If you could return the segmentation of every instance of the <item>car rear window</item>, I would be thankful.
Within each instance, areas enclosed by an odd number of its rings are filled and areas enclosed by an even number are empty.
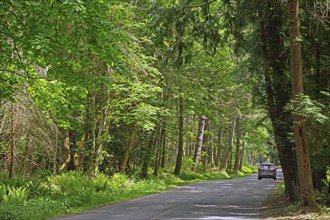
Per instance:
[[[262,164],[261,167],[265,168],[269,168],[274,167],[274,165],[270,164]]]

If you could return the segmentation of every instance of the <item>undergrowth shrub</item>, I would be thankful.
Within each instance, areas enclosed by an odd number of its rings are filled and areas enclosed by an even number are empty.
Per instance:
[[[22,176],[14,176],[10,178],[9,177],[7,173],[1,172],[0,175],[0,179],[1,183],[5,185],[15,187],[25,186],[28,181],[31,181],[26,178]]]
[[[73,194],[80,193],[86,189],[91,188],[93,188],[93,184],[91,180],[80,171],[69,171],[71,172],[63,173],[62,174],[52,177],[48,177],[47,182],[48,180],[48,183],[42,187],[46,187],[51,191],[53,195],[68,195]]]
[[[3,196],[3,203],[13,203],[21,205],[25,205],[27,201],[27,198],[29,194],[29,192],[28,188],[23,186],[19,187],[15,187],[7,186],[7,194],[6,192]]]
[[[97,174],[94,178],[93,181],[94,186],[97,191],[104,191],[110,188],[111,184],[111,179],[109,177],[102,173]]]
[[[181,171],[183,172],[190,171],[194,164],[193,158],[191,157],[187,158],[186,158],[182,160],[182,164]]]
[[[7,187],[3,184],[0,184],[0,202],[3,201],[4,194],[5,196],[7,192]]]
[[[257,172],[257,167],[255,166],[246,166],[246,165],[242,167],[242,172],[247,173],[252,173]]]
[[[127,175],[122,173],[115,173],[110,179],[110,183],[111,191],[115,193],[117,193],[124,189],[125,184],[128,180],[129,179]]]
[[[27,202],[25,206],[19,204],[11,203],[0,203],[0,220],[32,220],[45,219],[46,216],[50,217],[55,215],[59,213],[64,213],[68,211],[68,207],[67,207],[60,201],[51,200],[50,198],[45,198],[41,197],[41,198],[32,199]]]
[[[62,214],[94,207],[114,201],[119,201],[131,198],[135,198],[139,196],[160,191],[190,182],[194,182],[202,180],[226,177],[230,175],[223,173],[216,172],[208,174],[196,173],[189,171],[182,172],[180,176],[173,175],[171,172],[160,170],[159,175],[156,177],[151,175],[147,178],[142,180],[137,176],[129,177],[125,174],[121,173],[114,174],[110,177],[102,173],[98,174],[93,178],[90,178],[79,171],[66,172],[56,176],[49,176],[46,178],[41,178],[34,183],[31,179],[18,178],[19,183],[17,184],[7,180],[8,185],[0,184],[0,220],[39,220]],[[191,166],[189,161],[188,161],[187,167]],[[0,172],[0,181],[3,177]]]
[[[180,177],[181,179],[186,180],[198,179],[202,179],[203,177],[204,176],[200,173],[192,172],[185,172],[181,174]]]
[[[106,176],[100,174],[93,180],[89,178],[80,171],[71,171],[69,172],[60,174],[60,175],[52,177],[48,177],[47,182],[39,187],[49,190],[51,198],[61,200],[65,199],[65,202],[68,207],[73,207],[87,206],[94,202],[92,198],[96,197],[97,191],[104,190],[109,186],[109,181]]]

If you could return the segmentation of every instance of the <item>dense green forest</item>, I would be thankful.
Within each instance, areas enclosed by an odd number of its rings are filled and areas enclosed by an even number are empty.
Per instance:
[[[330,39],[329,4],[327,0],[232,0],[134,0],[5,0],[0,2],[0,167],[1,179],[58,177],[58,181],[70,171],[79,178],[125,178],[132,176],[144,179],[161,175],[166,171],[178,176],[186,173],[223,172],[241,172],[244,166],[267,161],[275,163],[283,168],[286,195],[293,201],[300,201],[309,207],[318,208],[321,203],[313,196],[318,192],[330,205],[330,189],[328,173],[330,164]],[[9,187],[0,182],[0,204],[6,202],[14,189],[26,190],[28,185],[16,184]]]

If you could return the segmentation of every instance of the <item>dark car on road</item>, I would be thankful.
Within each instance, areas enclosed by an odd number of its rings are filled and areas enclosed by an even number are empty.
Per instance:
[[[258,167],[258,180],[261,180],[263,178],[271,178],[275,180],[277,179],[277,173],[276,166],[272,163],[261,163]]]

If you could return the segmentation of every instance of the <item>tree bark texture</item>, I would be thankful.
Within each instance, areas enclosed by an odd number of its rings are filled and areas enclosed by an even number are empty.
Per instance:
[[[268,110],[271,120],[275,138],[276,146],[279,154],[279,158],[283,171],[286,195],[290,198],[291,201],[299,201],[299,196],[296,181],[297,178],[295,154],[293,149],[293,145],[289,141],[289,132],[291,132],[291,120],[288,113],[284,109],[285,106],[290,98],[288,89],[285,88],[288,81],[285,71],[281,66],[283,66],[284,60],[282,55],[284,48],[279,32],[281,28],[281,22],[272,20],[280,16],[271,16],[269,19],[266,12],[259,11],[260,24],[259,25],[262,44],[261,48],[261,52],[263,60],[263,72],[265,81],[266,97]],[[276,45],[277,49],[271,49]],[[269,49],[273,52],[270,54]],[[272,72],[271,69],[271,63],[272,65]],[[273,41],[272,38],[276,38]]]
[[[223,163],[220,166],[220,170],[223,171],[227,170],[227,168],[231,166],[230,165],[232,151],[234,140],[235,129],[236,125],[237,113],[237,92],[235,92],[233,103],[233,116],[231,124],[231,127],[229,135],[228,146],[224,155]]]
[[[61,166],[60,165],[59,172],[66,170],[71,160],[71,148],[70,143],[69,132],[68,130],[64,130],[63,132],[64,140],[63,144],[64,150],[64,155],[65,159],[62,165]]]
[[[181,170],[183,154],[184,151],[183,146],[183,135],[184,123],[184,118],[183,114],[184,108],[183,98],[184,97],[180,96],[179,103],[179,137],[178,144],[177,157],[176,164],[174,172],[175,175],[179,175]]]
[[[128,143],[127,142],[125,153],[120,166],[120,172],[125,172],[127,165],[127,161],[128,163],[129,156],[136,143],[137,129],[138,128],[134,125],[133,124],[131,131],[130,137]]]
[[[154,150],[155,140],[154,135],[155,137],[155,132],[152,132],[150,135],[149,143],[148,143],[144,157],[143,162],[143,164],[141,172],[141,178],[145,179],[148,175],[148,170],[149,164],[151,160],[152,155]]]
[[[314,192],[313,187],[311,167],[310,160],[310,155],[307,136],[306,130],[306,126],[303,117],[299,115],[294,115],[294,129],[296,150],[297,162],[298,177],[299,185],[299,191],[301,198],[301,202],[305,205],[315,208],[317,207],[316,203],[313,197]],[[289,0],[289,20],[290,42],[290,67],[292,83],[292,94],[294,98],[305,90],[303,88],[302,69],[301,49],[300,42],[301,41],[300,36],[299,1],[297,0]]]
[[[77,160],[76,162],[75,154],[77,150],[77,136],[76,131],[71,130],[69,131],[69,135],[70,153],[70,160],[68,164],[67,165],[67,170],[76,170]]]
[[[210,161],[209,158],[210,154],[209,149],[209,137],[208,133],[209,127],[209,119],[207,118],[206,117],[204,129],[204,134],[202,146],[202,152],[203,152],[201,160],[202,158],[203,169],[204,173],[206,170],[208,161]]]
[[[242,146],[240,152],[239,168],[239,171],[243,171],[243,168],[242,170],[243,166],[244,152],[244,147],[245,143],[246,142],[242,141]]]
[[[201,116],[199,122],[199,127],[198,131],[197,140],[195,147],[194,156],[194,162],[193,171],[197,171],[198,167],[198,165],[200,158],[201,155],[203,142],[204,132],[206,118],[205,116]]]
[[[9,178],[12,178],[14,174],[14,170],[15,154],[16,133],[16,129],[15,114],[15,106],[12,102],[11,107],[11,131],[9,142],[9,148],[7,153],[7,157],[8,169]]]
[[[154,164],[154,171],[153,175],[156,176],[158,175],[158,173],[161,161],[161,153],[162,141],[163,127],[162,123],[158,126],[156,140],[157,138],[156,145],[156,152]]]
[[[215,166],[218,167],[219,167],[221,157],[222,143],[222,132],[221,127],[219,127],[217,137],[217,148],[215,160]]]
[[[109,113],[110,99],[110,94],[102,94],[106,97],[101,97],[106,99],[100,103],[104,108],[102,112],[101,111],[102,116],[98,124],[100,124],[99,125],[96,130],[97,130],[96,142],[95,149],[95,158],[94,175],[95,175],[100,172],[99,171],[99,167],[103,160],[103,156],[104,138],[103,138],[109,131],[110,123],[109,119],[110,111]]]
[[[239,169],[240,160],[241,156],[240,157],[241,151],[241,140],[240,142],[241,136],[241,132],[240,127],[239,118],[237,118],[236,129],[236,142],[235,157],[234,166],[234,170],[236,173]]]
[[[166,124],[164,121],[164,123],[161,135],[161,168],[165,168],[166,151]]]

